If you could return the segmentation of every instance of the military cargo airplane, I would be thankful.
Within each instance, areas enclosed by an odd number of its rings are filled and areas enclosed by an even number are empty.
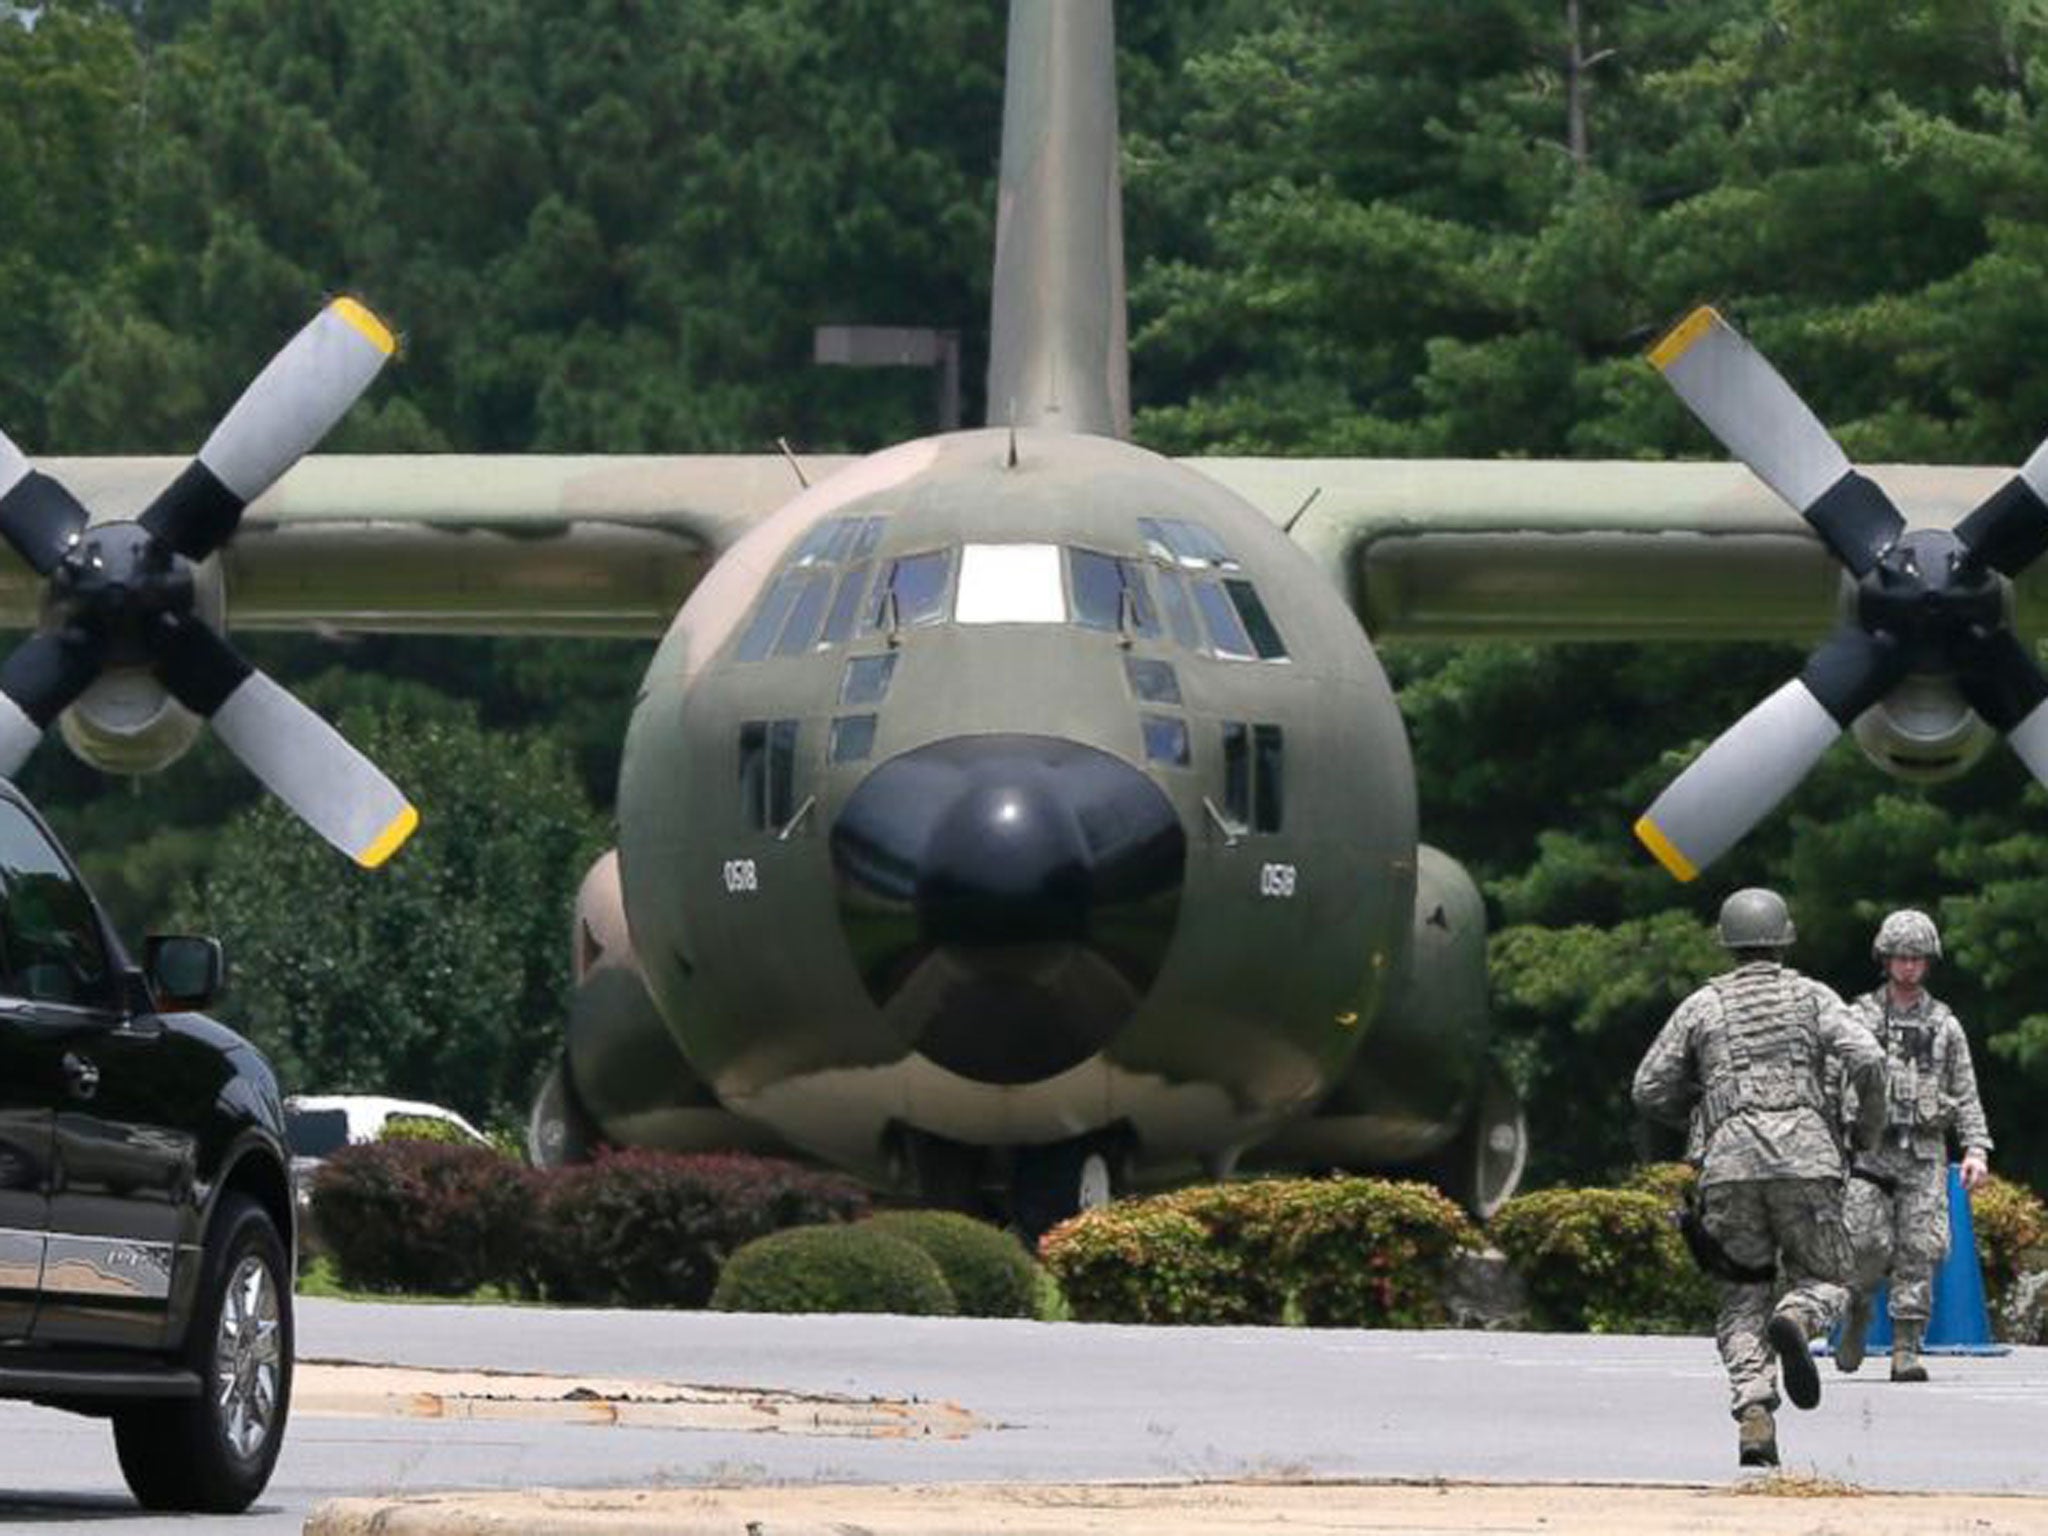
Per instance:
[[[1761,817],[1845,722],[1880,768],[1909,777],[1955,770],[1992,724],[2032,754],[2037,730],[2008,644],[2013,613],[2038,615],[2042,586],[2015,579],[2038,545],[2038,505],[1979,470],[1896,466],[1856,477],[1778,377],[1715,317],[1681,326],[1654,361],[1764,483],[1740,465],[1168,459],[1130,443],[1112,28],[1108,0],[1013,0],[1010,24],[986,426],[804,464],[781,456],[311,458],[284,472],[369,380],[383,327],[346,307],[280,356],[162,502],[145,505],[176,464],[128,458],[1,464],[0,526],[30,569],[0,578],[0,616],[41,624],[0,675],[16,763],[52,718],[87,761],[130,771],[168,762],[208,718],[273,787],[365,863],[388,854],[411,824],[398,791],[274,688],[244,722],[233,703],[251,675],[219,638],[226,626],[661,636],[625,740],[617,848],[590,871],[575,902],[575,986],[562,1054],[534,1105],[531,1146],[548,1163],[610,1145],[794,1150],[936,1203],[1003,1203],[1030,1229],[1123,1188],[1245,1168],[1420,1169],[1481,1213],[1513,1192],[1527,1149],[1519,1103],[1488,1051],[1483,902],[1460,866],[1418,839],[1413,765],[1395,701],[1369,638],[1812,638],[1845,605],[1844,627],[1789,693],[1700,759],[1644,817],[1643,837],[1676,874],[1691,875]],[[1907,534],[1880,481],[1934,533]],[[1953,552],[1969,570],[1937,582],[1929,561]],[[124,550],[121,580],[91,578]]]

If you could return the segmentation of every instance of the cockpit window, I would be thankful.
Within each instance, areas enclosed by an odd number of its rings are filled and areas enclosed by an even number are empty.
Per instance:
[[[968,544],[962,548],[959,586],[955,609],[956,621],[965,624],[1008,623],[1065,623],[1066,603],[1060,578],[1059,548],[1048,544]]]
[[[1174,668],[1169,662],[1127,656],[1125,663],[1128,681],[1135,697],[1144,702],[1177,705],[1183,701]]]
[[[1223,585],[1259,658],[1266,660],[1284,660],[1287,656],[1287,649],[1252,583],[1244,578],[1225,578]]]
[[[1084,626],[1154,637],[1160,633],[1160,622],[1151,598],[1143,567],[1136,561],[1079,548],[1067,550],[1077,621]]]
[[[817,646],[843,643],[851,636],[868,583],[871,557],[887,520],[883,516],[829,518],[813,526],[798,543],[784,567],[764,594],[734,653],[738,661],[755,661],[770,655],[797,656]]]
[[[1216,581],[1207,577],[1192,582],[1194,600],[1201,614],[1212,648],[1217,655],[1230,658],[1251,659],[1256,653],[1235,608]]]
[[[887,694],[896,659],[896,653],[892,651],[882,655],[855,657],[848,662],[841,684],[840,702],[847,706],[873,705],[881,702]]]
[[[1237,570],[1239,564],[1218,538],[1206,527],[1186,520],[1169,518],[1139,518],[1136,525],[1149,553],[1165,562],[1195,569]]]
[[[891,630],[935,623],[944,617],[952,553],[945,549],[901,557],[888,564],[862,628],[866,630]]]

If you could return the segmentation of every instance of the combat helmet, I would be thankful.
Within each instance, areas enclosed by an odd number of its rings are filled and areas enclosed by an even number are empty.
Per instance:
[[[1752,887],[1736,891],[1724,901],[1719,915],[1718,934],[1720,943],[1729,950],[1783,949],[1795,940],[1795,928],[1784,899],[1770,889]]]
[[[1878,930],[1872,945],[1873,955],[1880,960],[1903,956],[1940,958],[1942,952],[1938,928],[1926,913],[1913,909],[1901,909],[1886,915]]]

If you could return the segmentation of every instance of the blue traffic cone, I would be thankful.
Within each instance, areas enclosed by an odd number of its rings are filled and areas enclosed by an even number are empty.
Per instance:
[[[1933,1277],[1930,1320],[1921,1346],[1925,1354],[2001,1355],[2010,1348],[1993,1340],[1971,1213],[1971,1203],[1962,1187],[1959,1166],[1951,1164],[1948,1171],[1950,1246],[1948,1255]],[[1866,1334],[1866,1350],[1873,1356],[1890,1351],[1893,1330],[1888,1309],[1888,1285],[1880,1285],[1873,1299],[1871,1323]]]

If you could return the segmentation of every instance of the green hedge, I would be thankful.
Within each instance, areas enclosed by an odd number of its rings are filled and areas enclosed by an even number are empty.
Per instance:
[[[956,1312],[955,1299],[937,1262],[922,1248],[869,1223],[797,1227],[759,1238],[739,1249],[725,1265],[711,1298],[711,1307],[721,1311],[791,1313],[889,1313],[915,1315],[950,1315]]]
[[[1208,1324],[1280,1321],[1290,1308],[1310,1326],[1429,1326],[1449,1321],[1442,1299],[1456,1255],[1482,1247],[1480,1236],[1462,1210],[1429,1185],[1361,1178],[1250,1181],[1188,1190],[1084,1213],[1047,1233],[1040,1250],[1077,1320]]]
[[[532,1170],[492,1150],[474,1145],[403,1139],[341,1148],[315,1172],[310,1191],[312,1213],[342,1285],[357,1290],[457,1296],[492,1282],[532,1295],[530,1222],[537,1180]]]
[[[553,1171],[541,1186],[534,1259],[543,1292],[550,1300],[603,1305],[697,1308],[708,1303],[727,1257],[760,1236],[795,1226],[855,1220],[867,1212],[868,1196],[853,1180],[779,1160],[741,1155],[682,1155],[630,1150]]]
[[[876,1213],[862,1224],[918,1246],[934,1260],[945,1277],[960,1315],[980,1317],[1032,1317],[1035,1312],[1038,1276],[1036,1264],[1017,1239],[1009,1233],[959,1213],[930,1210],[901,1210]]]
[[[1711,1329],[1716,1306],[1713,1283],[1698,1270],[1674,1223],[1675,1196],[1639,1189],[1551,1189],[1513,1198],[1494,1216],[1487,1230],[1523,1282],[1536,1327],[1609,1333],[1692,1333]]]
[[[2022,1274],[2048,1266],[2048,1207],[2029,1187],[1994,1176],[1971,1194],[1971,1215],[1990,1314],[1996,1319],[2005,1311]]]

